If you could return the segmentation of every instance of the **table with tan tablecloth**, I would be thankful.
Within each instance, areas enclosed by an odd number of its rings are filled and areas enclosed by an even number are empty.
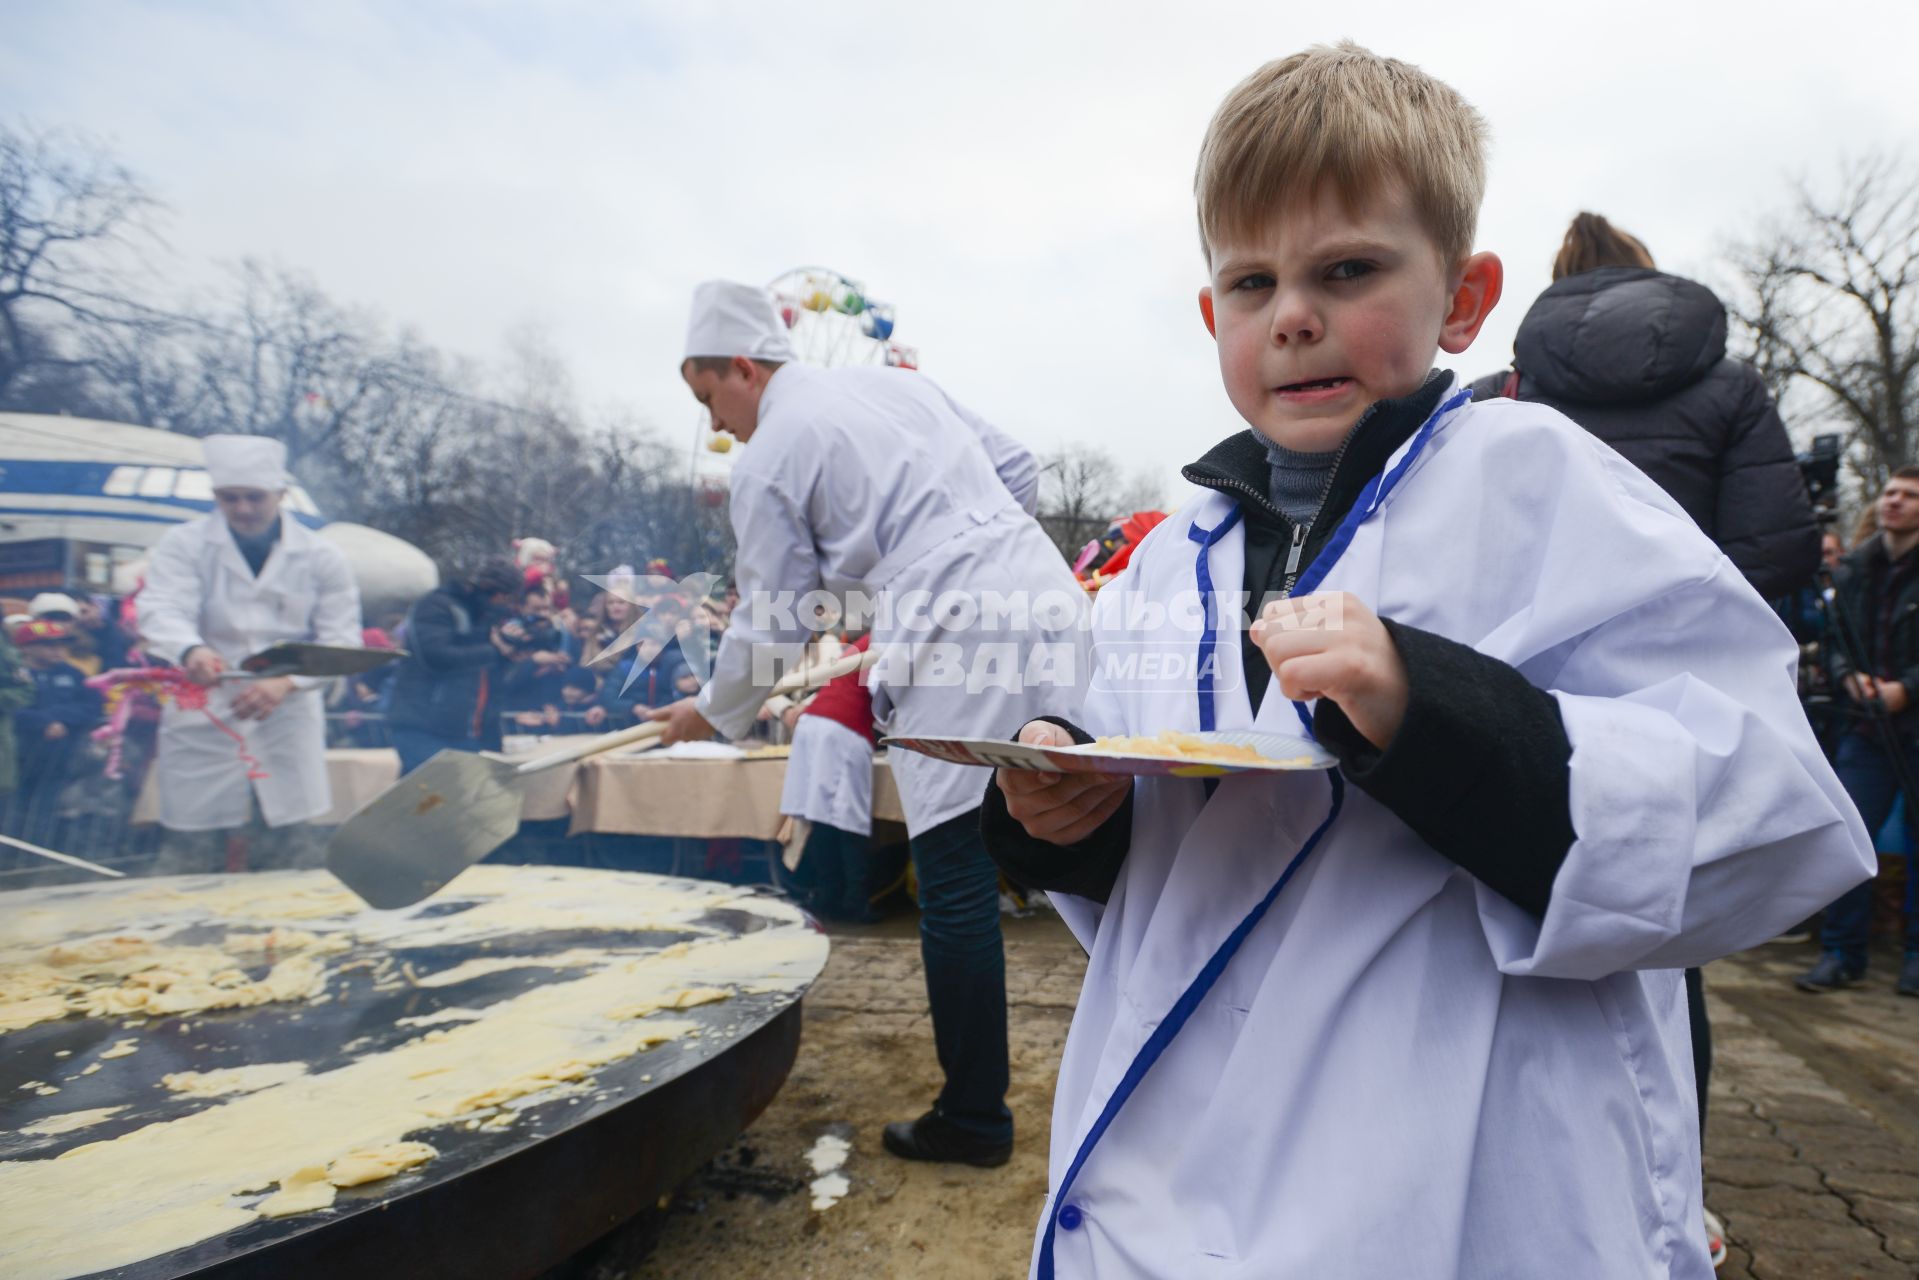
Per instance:
[[[785,822],[779,806],[786,765],[785,756],[736,759],[676,759],[645,755],[600,757],[581,762],[574,778],[570,834],[593,833],[718,838],[734,837],[768,840],[780,839]],[[904,823],[904,815],[886,758],[881,754],[874,763],[873,809],[876,822]]]
[[[537,821],[570,817],[569,834],[589,833],[724,838],[781,839],[786,819],[778,812],[787,758],[778,754],[732,759],[676,759],[644,754],[598,756],[527,776],[522,820]],[[398,753],[386,748],[331,748],[325,753],[333,806],[317,823],[337,826],[399,777]],[[875,758],[873,800],[875,821],[904,823],[904,815],[884,754]],[[521,760],[558,749],[580,738],[563,736],[541,739],[508,739],[506,754]],[[157,771],[150,771],[135,807],[133,822],[146,825],[158,821]]]
[[[397,780],[401,772],[398,753],[389,748],[328,748],[325,756],[331,799],[329,811],[313,821],[321,825],[338,825]],[[570,765],[535,775],[527,780],[522,810],[523,820],[550,820],[568,817],[568,795],[574,770]],[[131,821],[138,826],[159,821],[157,769],[150,769],[137,799]]]

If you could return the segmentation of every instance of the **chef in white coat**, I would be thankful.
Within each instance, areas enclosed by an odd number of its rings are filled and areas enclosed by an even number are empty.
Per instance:
[[[1033,518],[1039,473],[1031,452],[958,403],[922,373],[892,368],[815,368],[795,364],[788,334],[763,289],[713,280],[696,291],[681,374],[713,422],[749,446],[732,472],[731,505],[741,597],[716,656],[712,679],[698,696],[655,713],[669,722],[666,741],[747,733],[766,693],[765,655],[796,657],[808,633],[805,593],[823,589],[856,615],[871,604],[874,716],[885,733],[1008,737],[1034,716],[1071,710],[1084,653],[1083,591]],[[978,811],[987,777],[979,771],[900,751],[891,755],[921,888],[923,956],[944,1088],[933,1109],[915,1121],[887,1126],[887,1149],[906,1158],[999,1165],[1011,1152],[1003,953],[998,921],[997,875],[978,836]]]
[[[250,869],[320,866],[324,859],[323,843],[308,824],[331,807],[325,760],[323,680],[298,676],[221,682],[246,657],[275,643],[300,640],[352,647],[360,643],[361,611],[357,589],[342,552],[281,510],[288,482],[285,445],[265,437],[216,434],[203,442],[217,511],[168,531],[153,549],[137,607],[137,624],[151,654],[177,663],[210,694],[205,711],[167,705],[162,714],[156,765],[163,841],[155,873],[176,874],[223,871],[227,833],[245,831]]]

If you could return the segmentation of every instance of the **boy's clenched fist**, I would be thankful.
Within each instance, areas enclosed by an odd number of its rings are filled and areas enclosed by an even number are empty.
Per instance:
[[[1390,744],[1404,718],[1409,698],[1408,679],[1403,660],[1385,626],[1359,599],[1347,593],[1320,593],[1268,603],[1250,630],[1250,641],[1259,647],[1278,678],[1281,692],[1292,701],[1325,698],[1338,705],[1359,733],[1383,752]]]

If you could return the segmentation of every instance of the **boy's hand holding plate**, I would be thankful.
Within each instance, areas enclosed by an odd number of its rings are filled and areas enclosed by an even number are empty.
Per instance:
[[[1008,811],[1034,838],[1067,846],[1087,837],[1118,810],[1132,786],[1131,776],[1093,773],[1056,773],[1027,769],[998,768],[995,777],[1006,800]],[[1034,746],[1071,747],[1074,741],[1065,729],[1045,721],[1031,721],[1020,730],[1019,742]]]

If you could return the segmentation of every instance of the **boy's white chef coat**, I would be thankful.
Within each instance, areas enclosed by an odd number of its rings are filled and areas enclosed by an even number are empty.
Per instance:
[[[1682,969],[1764,941],[1872,873],[1871,844],[1809,730],[1791,678],[1797,652],[1781,623],[1661,490],[1600,442],[1547,409],[1496,400],[1450,413],[1387,501],[1363,524],[1320,590],[1350,592],[1382,616],[1452,638],[1511,665],[1556,696],[1571,744],[1572,845],[1541,921],[1481,885],[1351,784],[1341,814],[1093,1148],[1063,1201],[1054,1254],[1059,1277],[1607,1277],[1711,1277],[1701,1224],[1699,1142]],[[1149,778],[1137,786],[1131,849],[1108,903],[1053,895],[1091,959],[1058,1079],[1050,1161],[1054,1189],[1147,1037],[1329,811],[1327,775],[1225,778],[1209,802],[1200,781]],[[1158,528],[1095,605],[1094,681],[1081,720],[1095,734],[1198,729],[1193,682],[1116,694],[1101,664],[1140,645],[1191,659],[1200,625],[1191,609],[1127,629],[1127,602],[1193,599],[1196,549],[1188,528],[1215,529],[1233,504],[1209,492]],[[1241,621],[1233,607],[1220,609],[1218,727],[1298,731],[1294,704],[1269,687],[1256,722],[1238,676]],[[1211,582],[1237,593],[1243,575],[1243,523],[1211,549]]]
[[[720,733],[735,739],[749,730],[765,689],[752,686],[754,645],[785,646],[794,653],[809,633],[794,607],[806,592],[863,593],[880,600],[871,646],[884,654],[870,676],[876,719],[884,733],[1011,737],[1028,718],[1072,709],[1084,659],[1083,591],[1031,515],[1037,499],[1038,469],[1029,451],[956,402],[921,373],[885,368],[818,369],[789,363],[776,370],[765,389],[755,432],[731,478],[731,518],[738,544],[736,575],[741,596],[697,705]],[[919,834],[980,804],[987,774],[913,753],[895,752],[890,757],[911,834]],[[964,598],[978,606],[989,592],[1006,606],[966,613]],[[949,593],[956,606],[942,620],[930,606]]]
[[[153,653],[176,662],[195,645],[211,646],[235,670],[241,660],[275,643],[298,640],[354,647],[361,643],[361,602],[346,559],[337,548],[283,512],[280,536],[256,578],[222,517],[217,513],[168,530],[151,552],[144,586],[137,599],[137,625]],[[276,827],[321,816],[331,805],[326,769],[322,680],[295,677],[296,689],[263,720],[240,720],[230,706],[242,684],[225,681],[211,689],[208,710],[237,733],[268,776],[252,781],[265,823]],[[169,703],[162,712],[156,763],[161,823],[181,831],[241,828],[249,818],[249,781],[239,745],[199,711],[184,711]]]

